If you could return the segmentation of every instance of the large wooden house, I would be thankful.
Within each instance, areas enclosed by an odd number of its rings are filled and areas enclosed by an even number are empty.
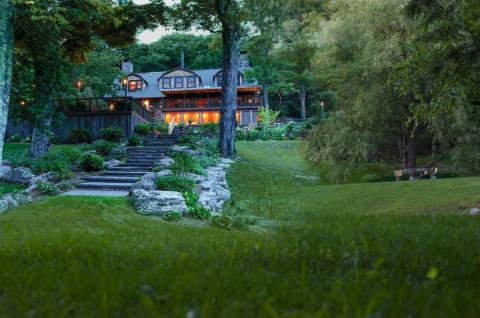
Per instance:
[[[169,123],[173,120],[177,123],[191,124],[195,125],[211,122],[218,122],[220,118],[221,94],[223,79],[222,69],[191,70],[181,66],[172,70],[157,72],[137,73],[133,71],[133,65],[126,60],[121,67],[126,75],[122,81],[116,82],[120,89],[116,95],[130,97],[139,102],[153,114],[154,118],[158,120],[162,119]],[[248,65],[243,64],[238,71],[238,103],[236,117],[239,125],[246,125],[256,122],[258,109],[261,103],[260,88],[256,82],[248,82],[243,74]]]

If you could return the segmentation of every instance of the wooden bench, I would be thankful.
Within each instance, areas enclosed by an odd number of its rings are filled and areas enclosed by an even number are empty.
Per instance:
[[[412,169],[394,170],[394,175],[397,181],[401,181],[404,175],[408,175],[411,181],[415,180],[418,178],[423,179],[421,178],[426,178],[430,175],[430,179],[437,179],[437,175],[439,170],[439,168],[427,169],[429,168],[419,168],[415,169]]]

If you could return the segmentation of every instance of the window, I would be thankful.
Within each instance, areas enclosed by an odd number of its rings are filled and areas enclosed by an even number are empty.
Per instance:
[[[220,74],[218,75],[217,76],[217,86],[222,86],[223,84],[223,76],[224,75]]]
[[[189,76],[191,77],[187,77],[187,86],[188,88],[192,88],[196,87],[196,78],[193,76]]]
[[[175,77],[175,88],[183,88],[183,77]]]
[[[142,82],[141,80],[131,80],[129,81],[128,90],[131,92],[133,92],[137,90],[142,90],[143,87]]]
[[[170,89],[171,87],[171,82],[170,78],[163,78],[162,81],[162,87],[165,89]]]

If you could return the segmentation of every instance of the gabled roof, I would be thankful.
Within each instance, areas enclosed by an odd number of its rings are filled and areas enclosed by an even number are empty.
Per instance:
[[[190,73],[191,73],[201,78],[196,72],[185,68],[179,67],[173,69],[163,73],[157,80],[158,81],[162,78],[169,74],[174,72],[180,70]]]
[[[140,91],[130,92],[127,91],[127,96],[135,98],[160,98],[165,97],[160,88],[158,81],[161,78],[165,75],[174,71],[183,68],[176,68],[176,69],[160,72],[136,72],[129,75],[140,77],[148,84],[144,89]],[[206,88],[217,87],[214,81],[214,77],[223,70],[220,68],[213,69],[193,70],[184,69],[197,75],[200,79],[201,84],[199,88]],[[256,81],[242,86],[250,86],[255,87],[259,85]],[[120,90],[117,94],[120,96],[123,96],[124,92]],[[244,69],[239,69],[239,72],[244,73]]]

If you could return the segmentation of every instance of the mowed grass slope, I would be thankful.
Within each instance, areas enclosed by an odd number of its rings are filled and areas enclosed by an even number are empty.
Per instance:
[[[237,145],[242,159],[229,175],[235,202],[253,207],[258,203],[257,214],[296,221],[278,231],[263,234],[241,231],[227,231],[209,227],[191,227],[166,223],[157,218],[147,218],[135,214],[127,199],[55,197],[0,215],[0,316],[145,317],[185,317],[188,311],[197,312],[199,317],[308,317],[353,316],[398,317],[411,316],[476,317],[480,309],[480,248],[480,218],[458,213],[477,202],[480,185],[479,178],[397,183],[324,186],[317,180],[304,178],[317,174],[299,158],[296,143],[252,142]]]

